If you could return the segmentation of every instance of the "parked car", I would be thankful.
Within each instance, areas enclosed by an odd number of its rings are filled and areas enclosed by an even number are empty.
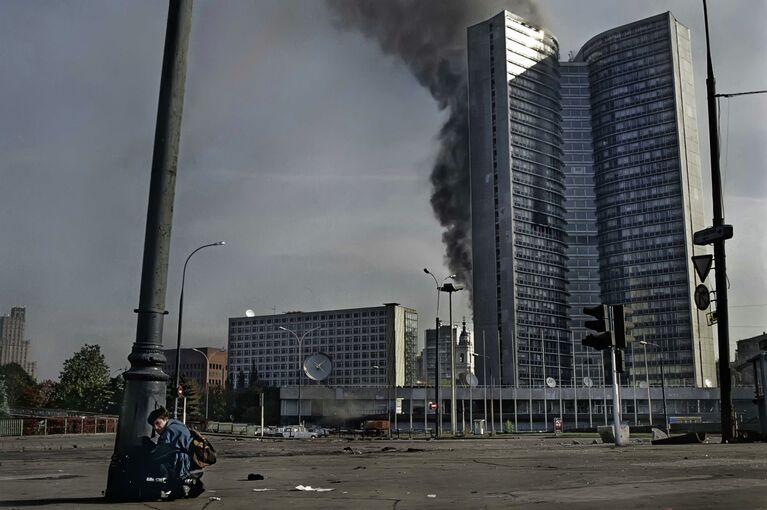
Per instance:
[[[303,438],[314,439],[322,436],[316,431],[308,430],[306,427],[298,425],[292,425],[280,428],[280,434],[285,438]]]

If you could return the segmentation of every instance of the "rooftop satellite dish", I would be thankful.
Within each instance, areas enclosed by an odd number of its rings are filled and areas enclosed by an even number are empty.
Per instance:
[[[593,382],[591,378],[589,377],[584,377],[583,380],[583,385],[586,387],[590,388],[593,386]]]
[[[245,315],[248,317],[255,317],[255,311],[251,309],[247,309],[245,312]]]
[[[704,380],[704,387],[708,388],[712,388],[713,386],[713,384],[711,380],[707,378],[705,379]]]
[[[557,384],[555,379],[552,377],[547,377],[546,380],[546,385],[551,388],[555,388]]]

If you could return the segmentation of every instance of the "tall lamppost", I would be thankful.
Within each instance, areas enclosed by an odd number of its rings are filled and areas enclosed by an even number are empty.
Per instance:
[[[649,420],[651,427],[653,422],[652,413],[652,406],[650,386],[649,377],[649,373],[647,357],[647,351],[646,347],[647,343],[642,341],[644,352],[644,360],[646,377],[647,393]]]
[[[436,304],[435,335],[435,401],[437,408],[435,415],[435,435],[439,436],[441,434],[442,422],[442,406],[440,400],[440,392],[439,388],[440,384],[439,371],[439,337],[440,329],[439,308],[440,284],[436,276],[427,269],[429,268],[424,268],[423,271],[432,277],[435,283],[436,291]],[[449,275],[442,280],[442,284],[447,280],[457,275]]]
[[[293,335],[297,342],[298,372],[297,374],[298,378],[298,425],[302,425],[301,402],[302,378],[301,376],[303,360],[302,359],[302,349],[303,341],[308,334],[321,328],[321,326],[316,327],[306,331],[299,337],[296,332],[288,328],[279,325],[278,329],[288,332]]]
[[[449,327],[450,345],[451,367],[451,430],[452,434],[456,434],[457,430],[456,399],[456,384],[455,347],[455,341],[453,337],[452,304],[452,293],[462,290],[462,287],[456,287],[451,283],[453,282],[443,283],[439,291],[448,293],[449,297]],[[453,279],[454,275],[449,278]]]
[[[176,390],[180,385],[181,348],[182,324],[184,297],[185,275],[188,263],[192,256],[199,251],[205,248],[216,246],[221,246],[226,245],[224,241],[217,242],[203,245],[192,251],[186,259],[183,267],[182,276],[182,282],[179,303],[179,311],[177,333],[175,386]],[[177,391],[174,403],[174,418],[178,420],[178,405],[179,399]]]
[[[487,391],[486,374],[487,372],[486,367],[486,363],[487,355],[480,355],[476,353],[470,353],[474,357],[480,357],[484,358],[483,361],[483,384],[484,392],[483,399],[484,413],[485,427],[487,427]],[[484,334],[483,336],[483,350],[484,348]],[[473,422],[472,425],[473,428]]]
[[[206,353],[196,348],[192,348],[189,350],[195,351],[202,355],[206,359],[205,386],[206,397],[205,406],[205,417],[206,427],[208,420],[209,401],[210,367],[210,362],[209,358]],[[220,348],[218,352],[224,352]]]
[[[670,431],[669,426],[667,404],[665,388],[664,360],[664,353],[659,345],[654,343],[643,340],[639,342],[645,347],[645,354],[646,352],[646,345],[651,345],[655,347],[658,351],[660,363],[661,371],[661,379],[662,393],[664,412],[664,421],[666,434],[669,435]],[[648,386],[649,389],[649,383]]]
[[[389,437],[392,438],[391,419],[391,409],[392,405],[391,398],[391,392],[392,388],[396,382],[394,382],[390,385],[387,379],[386,387],[387,391],[387,420],[389,423]],[[378,365],[373,365],[372,368],[376,370],[386,370],[386,368]],[[395,421],[397,420],[396,407],[395,403],[394,417]],[[388,373],[387,371],[384,376],[388,379]],[[394,396],[396,402],[396,392]]]

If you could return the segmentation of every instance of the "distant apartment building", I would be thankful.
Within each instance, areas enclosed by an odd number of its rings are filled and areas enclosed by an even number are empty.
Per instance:
[[[22,367],[30,376],[35,377],[36,367],[36,363],[29,360],[29,352],[30,342],[25,339],[25,307],[13,307],[10,311],[9,315],[0,316],[0,365],[12,363],[16,363]]]
[[[195,380],[201,390],[206,387],[206,379],[208,387],[222,387],[226,385],[228,370],[228,360],[227,351],[219,348],[209,347],[201,347],[197,348],[181,348],[181,368],[180,372],[182,376]],[[176,371],[176,349],[165,349],[164,353],[167,360],[163,368],[165,373],[174,376]]]
[[[633,312],[634,337],[659,345],[661,350],[647,349],[647,375],[643,349],[626,349],[627,378],[660,383],[660,360],[664,360],[668,385],[707,386],[716,380],[711,329],[690,298],[698,280],[689,257],[706,253],[706,248],[692,245],[692,233],[705,227],[691,51],[690,32],[668,12],[607,31],[589,40],[569,62],[559,62],[558,42],[552,34],[505,10],[492,18],[468,29],[469,97],[474,316],[475,332],[501,341],[487,344],[488,366],[500,366],[503,385],[543,387],[547,375],[556,373],[562,385],[580,384],[585,377],[601,382],[601,356],[580,346],[584,334],[582,307],[603,303],[625,305]]]
[[[731,364],[734,381],[736,385],[752,386],[755,384],[754,369],[753,364],[748,361],[761,352],[767,350],[767,333],[763,332],[762,334],[749,338],[736,341],[736,354],[734,360]]]
[[[328,386],[414,385],[416,375],[416,353],[418,328],[416,311],[395,303],[389,303],[382,306],[308,312],[296,312],[248,317],[234,317],[229,319],[228,349],[229,353],[229,375],[235,387],[244,387],[256,383],[275,387],[297,385],[300,377],[302,384],[320,384]],[[303,363],[319,353],[329,359],[329,375],[317,383],[305,374]]]

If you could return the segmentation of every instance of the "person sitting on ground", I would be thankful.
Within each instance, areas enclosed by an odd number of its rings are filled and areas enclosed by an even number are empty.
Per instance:
[[[159,477],[167,478],[167,486],[170,491],[170,497],[196,497],[205,490],[201,480],[202,473],[191,473],[189,449],[192,438],[189,430],[185,424],[169,417],[168,411],[163,407],[159,407],[150,413],[147,420],[153,429],[153,434],[159,434],[156,446],[149,455],[150,469]]]

